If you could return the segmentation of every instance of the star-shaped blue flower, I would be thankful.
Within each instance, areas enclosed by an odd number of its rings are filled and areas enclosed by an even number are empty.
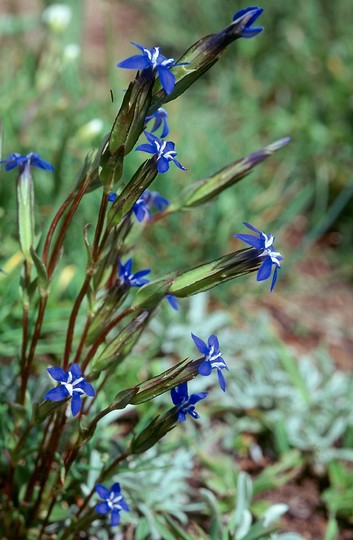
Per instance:
[[[156,207],[159,211],[163,211],[165,207],[169,206],[170,202],[156,191],[145,190],[141,196],[136,202],[133,208],[133,211],[138,221],[141,222],[147,217],[150,221],[151,217],[151,208]]]
[[[276,252],[273,245],[275,238],[272,234],[267,234],[248,223],[244,222],[244,225],[249,229],[258,234],[258,236],[243,234],[238,234],[234,236],[251,246],[259,250],[263,250],[260,256],[264,259],[257,273],[257,281],[262,281],[268,279],[271,275],[273,265],[275,268],[271,284],[270,291],[272,292],[276,283],[278,275],[278,271],[280,267],[280,263],[283,259],[282,255],[278,252]]]
[[[120,281],[123,286],[130,287],[140,287],[150,282],[150,280],[144,277],[152,271],[150,269],[146,269],[139,271],[135,273],[132,273],[132,258],[129,258],[124,265],[119,258],[119,271],[118,273]]]
[[[264,10],[256,6],[252,7],[245,8],[237,12],[233,17],[233,21],[240,19],[242,16],[251,11],[255,12],[246,24],[240,35],[241,37],[246,38],[251,38],[255,36],[260,33],[264,28],[260,26],[256,26],[252,27],[252,25],[256,20],[260,16]]]
[[[62,401],[71,396],[71,407],[72,415],[76,416],[79,412],[81,408],[81,398],[84,393],[91,397],[95,396],[95,391],[92,385],[86,381],[82,374],[81,370],[78,364],[74,363],[66,373],[61,367],[53,367],[46,369],[52,378],[60,383],[60,385],[52,389],[45,394],[44,399],[51,401]]]
[[[199,401],[205,398],[209,394],[206,392],[202,392],[194,394],[188,395],[187,383],[183,383],[176,387],[171,390],[171,396],[173,403],[178,409],[178,421],[182,422],[186,420],[186,414],[190,414],[193,418],[197,419],[200,417],[195,408],[195,404]]]
[[[167,95],[173,91],[175,84],[175,76],[169,69],[174,66],[185,65],[183,64],[176,64],[173,58],[167,58],[160,53],[160,47],[155,47],[151,49],[146,48],[136,43],[132,42],[131,43],[140,50],[142,54],[134,55],[117,64],[117,67],[127,69],[134,69],[139,70],[152,69],[153,71],[157,71],[162,86]]]
[[[6,160],[0,161],[0,164],[5,164],[5,170],[9,171],[17,167],[18,167],[21,174],[27,165],[39,168],[45,170],[53,171],[54,167],[48,162],[42,159],[38,154],[32,152],[25,156],[18,153],[11,153]]]
[[[175,150],[175,143],[171,141],[165,141],[159,138],[151,133],[144,131],[145,136],[149,142],[138,146],[135,151],[142,151],[150,153],[157,157],[157,167],[159,173],[165,173],[169,168],[169,162],[173,161],[177,167],[183,170],[187,170],[180,163],[176,158],[177,153]]]
[[[163,108],[161,106],[156,112],[151,115],[146,117],[145,120],[147,124],[150,120],[154,120],[153,129],[152,127],[151,132],[153,132],[157,131],[160,127],[162,124],[162,131],[160,137],[163,138],[167,136],[169,132],[168,122],[167,124],[168,115],[167,111]]]
[[[104,486],[100,484],[96,484],[96,491],[99,496],[104,501],[98,503],[95,508],[96,512],[100,514],[106,514],[111,512],[110,519],[112,527],[118,525],[120,521],[120,513],[122,510],[127,512],[131,511],[121,492],[120,483],[114,483],[110,490]]]
[[[226,387],[226,382],[224,376],[222,372],[223,369],[229,370],[225,362],[222,357],[219,349],[219,345],[218,338],[213,334],[208,338],[208,342],[207,344],[197,336],[191,333],[192,338],[196,346],[201,353],[205,356],[205,360],[201,363],[198,369],[199,374],[206,376],[210,375],[212,370],[216,369],[217,371],[219,383],[222,390],[225,391]]]

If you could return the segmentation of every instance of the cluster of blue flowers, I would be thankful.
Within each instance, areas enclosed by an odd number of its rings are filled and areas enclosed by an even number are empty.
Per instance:
[[[213,334],[208,338],[207,344],[201,339],[192,333],[191,336],[197,348],[202,354],[204,358],[198,368],[198,374],[205,376],[210,375],[213,369],[217,369],[218,378],[221,389],[225,392],[226,386],[226,382],[221,369],[229,371],[219,349],[219,344],[217,336]],[[182,422],[186,420],[186,414],[190,414],[193,418],[198,419],[199,415],[195,409],[195,404],[204,398],[208,395],[207,391],[189,395],[188,390],[187,383],[183,383],[171,390],[171,396],[173,404],[177,407],[178,417],[178,421]]]
[[[163,140],[169,135],[168,112],[160,107],[155,113],[145,118],[145,125],[152,121],[152,128],[144,133],[148,142],[139,145],[135,150],[152,154],[159,173],[165,174],[173,162],[180,170],[187,170],[176,158],[175,142]],[[95,397],[95,390],[83,375],[79,364],[73,363],[66,372],[60,367],[49,367],[47,370],[52,379],[59,384],[44,395],[45,400],[57,402],[71,400],[71,411],[74,418],[80,413],[82,406],[81,398],[85,396]],[[168,58],[161,54],[159,47],[148,48],[132,43],[141,52],[117,64],[119,68],[143,71],[155,79],[157,75],[164,92],[169,96],[174,90],[177,78],[171,69],[188,63],[175,63],[174,58]],[[258,251],[258,255],[262,262],[257,273],[257,281],[269,280],[273,272],[270,288],[272,292],[276,283],[281,262],[283,258],[279,252],[275,251],[274,244],[275,237],[260,230],[248,223],[243,224],[255,234],[238,234],[234,236]],[[222,370],[229,371],[220,351],[219,341],[216,335],[210,335],[206,343],[196,335],[190,334],[202,358],[198,368],[198,373],[203,376],[208,376],[216,369],[220,387],[224,393],[227,384]],[[114,483],[110,489],[100,484],[96,484],[96,491],[101,500],[94,508],[98,514],[109,514],[112,527],[119,524],[121,510],[129,513],[130,509],[122,494],[119,483]],[[187,413],[195,419],[199,418],[194,405],[207,397],[208,392],[189,394],[187,382],[177,386],[171,390],[171,399],[177,410],[177,420],[184,423]],[[153,207],[162,212],[169,205],[169,201],[156,191],[145,190],[133,206],[132,211],[138,222],[147,222],[151,220]],[[6,160],[1,161],[7,172],[18,167],[20,175],[31,166],[46,170],[53,171],[53,166],[35,153],[31,152],[27,156],[12,152]],[[133,259],[129,258],[124,264],[119,257],[118,280],[122,288],[142,287],[150,282],[146,276],[152,271],[148,268],[132,273]],[[264,10],[255,6],[239,10],[232,19],[236,22],[247,13],[253,13],[241,32],[239,37],[252,38],[264,29],[253,24]],[[172,295],[166,295],[166,299],[174,309],[178,309],[177,299]],[[108,199],[111,203],[116,200],[118,194],[110,193]],[[160,138],[154,133],[161,129]]]

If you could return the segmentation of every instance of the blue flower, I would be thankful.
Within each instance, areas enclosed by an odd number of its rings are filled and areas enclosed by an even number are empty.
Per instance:
[[[182,422],[186,420],[186,413],[190,414],[192,417],[196,419],[200,417],[195,408],[195,404],[199,401],[205,398],[209,394],[206,392],[201,392],[196,394],[188,395],[187,383],[183,383],[176,387],[171,390],[171,397],[174,404],[178,409],[178,421]]]
[[[21,174],[27,165],[39,168],[45,170],[53,171],[54,169],[52,165],[48,162],[42,159],[38,154],[32,152],[25,156],[18,153],[11,153],[6,160],[0,161],[0,164],[5,164],[5,170],[9,171],[17,167],[18,167]]]
[[[173,295],[166,295],[165,297],[168,302],[173,309],[177,311],[179,307],[177,298]]]
[[[222,390],[225,391],[226,387],[226,382],[222,370],[223,369],[229,370],[226,364],[221,355],[219,348],[219,343],[217,337],[213,334],[208,338],[208,342],[207,344],[202,340],[195,335],[191,333],[192,338],[196,346],[201,353],[205,356],[205,360],[201,363],[198,369],[199,374],[206,376],[210,375],[212,369],[216,369],[217,371],[219,383]]]
[[[144,131],[145,135],[149,142],[150,143],[143,144],[137,147],[135,151],[142,151],[147,152],[153,154],[157,157],[157,167],[159,173],[165,173],[169,168],[169,162],[172,161],[174,162],[176,166],[183,170],[187,170],[176,159],[177,152],[175,152],[175,144],[171,141],[165,141],[160,139],[151,133]]]
[[[152,120],[154,120],[154,124],[152,130],[151,128],[151,132],[155,132],[159,129],[161,125],[163,126],[161,134],[161,138],[163,138],[167,136],[169,132],[168,124],[167,121],[168,115],[167,111],[163,108],[159,108],[156,112],[151,115],[146,117],[145,120],[146,123]]]
[[[243,234],[233,235],[239,239],[258,250],[262,250],[260,256],[264,259],[257,273],[257,281],[267,280],[271,275],[273,265],[275,268],[271,284],[270,291],[272,292],[276,283],[278,275],[278,270],[280,267],[280,263],[283,259],[280,253],[275,251],[273,243],[274,243],[275,237],[271,234],[268,235],[248,223],[244,222],[245,226],[258,234],[258,237],[253,235]]]
[[[133,207],[133,211],[138,221],[141,222],[146,218],[151,219],[151,209],[154,205],[159,211],[164,211],[164,207],[169,206],[170,202],[156,191],[145,190],[139,199],[138,199]]]
[[[131,511],[121,492],[120,483],[114,483],[110,490],[104,486],[100,484],[96,484],[96,491],[99,496],[105,502],[100,502],[96,505],[95,509],[97,513],[102,514],[106,514],[111,512],[110,520],[112,526],[118,525],[120,521],[120,513],[122,510],[127,512]]]
[[[112,192],[110,192],[108,196],[108,201],[110,202],[114,202],[116,200],[117,196],[117,194]]]
[[[125,266],[119,258],[119,278],[122,285],[129,287],[140,287],[150,282],[150,280],[144,277],[152,271],[150,269],[146,269],[139,271],[134,274],[132,272],[132,257],[126,261]]]
[[[136,43],[132,42],[131,43],[140,50],[142,54],[134,55],[117,64],[117,67],[127,69],[133,69],[142,70],[150,68],[154,71],[157,71],[160,79],[161,85],[165,92],[169,94],[173,91],[175,84],[175,76],[169,69],[174,66],[185,65],[187,64],[185,63],[176,64],[172,58],[167,59],[164,55],[160,54],[160,47],[155,47],[151,49],[146,48]]]
[[[92,397],[96,395],[93,386],[83,378],[81,370],[78,364],[74,363],[66,373],[61,367],[52,367],[47,369],[51,377],[56,381],[60,382],[60,386],[52,389],[45,394],[44,399],[51,401],[62,401],[69,397],[72,397],[71,406],[72,415],[76,416],[79,412],[81,408],[81,398],[84,393]]]
[[[245,8],[237,12],[233,17],[233,21],[238,20],[247,13],[252,11],[254,12],[253,16],[249,19],[244,28],[240,34],[241,37],[246,38],[251,38],[255,36],[260,33],[264,29],[260,26],[250,27],[262,13],[265,10],[256,6],[252,7]]]

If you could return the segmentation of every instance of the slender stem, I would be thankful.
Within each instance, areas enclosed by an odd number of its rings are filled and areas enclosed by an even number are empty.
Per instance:
[[[63,224],[53,250],[48,267],[48,276],[50,278],[54,270],[56,261],[67,229],[76,210],[91,180],[90,175],[82,185],[80,190],[76,195]],[[24,379],[24,393],[26,388],[36,348],[40,335],[46,307],[47,303],[47,297],[40,297],[40,301],[35,328],[32,338],[31,345],[28,357]],[[45,254],[46,260],[47,260],[50,243],[56,227],[60,218],[71,200],[72,196],[71,194],[59,210],[50,228],[45,244],[43,258]]]
[[[75,325],[76,320],[82,301],[85,296],[89,286],[92,276],[92,272],[88,272],[86,276],[85,280],[77,297],[72,310],[69,321],[66,339],[64,356],[63,365],[63,369],[67,371],[72,344]]]
[[[47,297],[41,297],[40,300],[37,318],[34,331],[32,338],[30,349],[27,360],[22,379],[21,392],[21,404],[24,399],[28,381],[30,374],[33,360],[37,343],[39,339],[43,320],[46,306],[47,302]]]
[[[28,520],[28,526],[35,519],[41,504],[43,495],[50,473],[56,450],[57,450],[66,419],[66,413],[64,410],[61,414],[57,413],[56,421],[53,427],[50,439],[49,439],[46,451],[43,455],[41,462],[41,466],[39,469],[39,491],[35,503],[31,510]]]
[[[52,511],[56,502],[58,496],[54,495],[50,504],[48,508],[47,513],[42,526],[39,533],[38,538],[38,540],[41,540],[45,531],[45,529],[47,525]],[[60,471],[58,474],[58,478],[60,478]],[[58,480],[57,480],[55,484],[59,483],[58,482]],[[54,490],[54,494],[55,492],[55,487]]]
[[[30,281],[31,263],[26,259],[24,263],[24,272],[25,272],[23,288],[24,301],[23,302],[23,322],[22,327],[23,331],[22,336],[21,361],[20,367],[21,381],[21,385],[19,395],[19,403],[23,406],[25,399],[25,394],[27,385],[26,374],[26,355],[28,340],[29,330],[28,332],[29,322],[29,291]]]
[[[32,475],[27,485],[26,492],[25,491],[24,501],[29,502],[31,496],[39,475],[39,471],[38,471],[41,459],[43,454],[45,450],[45,444],[50,425],[53,422],[54,416],[49,418],[46,426],[43,433],[41,443],[40,441],[39,449],[35,463]]]
[[[108,201],[108,194],[107,194],[103,192],[101,202],[98,218],[97,224],[95,232],[95,236],[93,244],[93,255],[96,255],[97,249],[98,251],[99,242],[102,232],[105,219],[106,212]]]
[[[82,198],[86,191],[91,180],[91,176],[88,176],[75,196],[71,206],[69,209],[64,221],[59,232],[58,237],[56,240],[48,266],[48,274],[49,278],[52,276],[59,253],[68,228]]]
[[[132,308],[128,308],[119,315],[119,316],[114,319],[107,325],[103,331],[98,337],[92,346],[87,355],[82,365],[82,374],[86,368],[91,360],[94,356],[96,352],[99,347],[104,341],[106,337],[113,328],[124,318],[133,312]]]
[[[73,362],[78,363],[81,356],[85,340],[92,322],[92,318],[91,315],[88,315],[87,318],[83,332],[81,336],[80,342]]]
[[[66,209],[73,197],[73,193],[70,193],[69,195],[59,209],[54,217],[49,229],[45,242],[43,250],[43,254],[42,259],[45,266],[47,263],[51,241],[57,226]]]
[[[63,368],[65,371],[68,367],[72,344],[76,320],[80,307],[89,287],[90,282],[94,273],[94,267],[97,260],[97,255],[100,251],[99,246],[99,242],[104,224],[108,198],[108,194],[103,193],[102,197],[95,234],[92,251],[92,259],[91,264],[88,270],[83,284],[74,304],[70,317],[68,326],[63,363]],[[80,347],[82,351],[85,336],[80,340]],[[85,328],[87,333],[89,327],[86,322]],[[76,357],[77,359],[78,354],[77,352]]]

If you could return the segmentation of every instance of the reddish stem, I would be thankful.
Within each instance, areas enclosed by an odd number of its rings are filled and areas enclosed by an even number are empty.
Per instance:
[[[132,308],[128,308],[117,317],[110,322],[99,336],[92,346],[86,357],[86,358],[82,365],[82,374],[86,368],[91,360],[94,356],[98,348],[104,341],[106,337],[113,328],[125,317],[133,312]]]

